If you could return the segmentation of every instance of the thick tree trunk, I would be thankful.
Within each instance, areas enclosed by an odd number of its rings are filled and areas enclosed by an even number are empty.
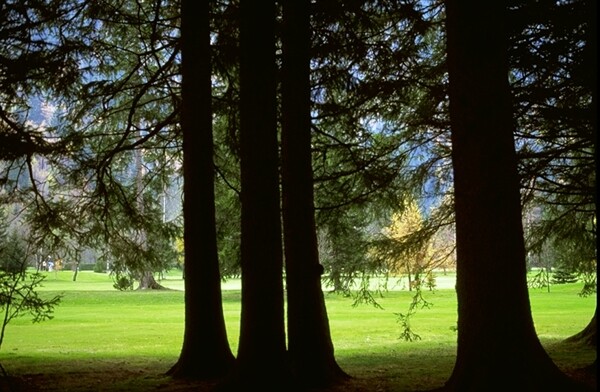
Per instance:
[[[587,87],[592,93],[592,101],[590,107],[591,112],[590,115],[594,147],[594,157],[596,169],[596,177],[599,170],[598,151],[597,147],[598,127],[598,115],[597,111],[598,105],[597,69],[598,65],[597,52],[598,48],[597,41],[598,34],[597,27],[597,1],[591,0],[587,2],[588,7],[586,15],[588,19],[587,22],[587,43],[584,49],[585,56],[583,65],[587,71],[586,74],[587,78],[585,82]],[[590,345],[596,346],[597,342],[597,323],[596,319],[597,313],[597,306],[595,313],[586,327],[578,333],[565,340],[568,342],[578,342]],[[597,222],[598,195],[594,193],[595,217]],[[598,241],[596,241],[596,256],[598,253]],[[595,234],[597,237],[597,230]]]
[[[319,262],[314,213],[313,184],[311,158],[311,131],[309,63],[310,59],[309,0],[288,0],[283,2],[283,41],[282,116],[282,190],[288,314],[288,351],[292,370],[296,378],[304,385],[314,387],[328,386],[347,378],[335,360],[328,319],[321,284],[323,268]]]
[[[239,347],[234,372],[219,388],[232,391],[289,390],[291,377],[286,355],[282,267],[283,263],[281,232],[279,181],[279,165],[276,113],[275,12],[275,1],[263,1],[241,0],[240,5],[241,26],[240,31],[240,90],[241,106],[240,110],[241,154],[241,258],[242,280],[241,318]]]
[[[596,319],[597,315],[597,306],[595,312],[592,318],[588,324],[583,330],[576,334],[570,337],[565,340],[566,342],[575,343],[580,343],[591,346],[597,346],[597,323]]]
[[[158,283],[155,279],[153,273],[148,271],[146,271],[141,274],[139,283],[138,290],[165,290],[166,288]]]
[[[182,106],[181,117],[183,137],[184,198],[183,203],[184,226],[185,326],[182,350],[178,362],[170,369],[169,374],[176,377],[187,377],[203,379],[211,379],[223,376],[231,369],[234,359],[228,342],[222,306],[221,283],[218,260],[215,217],[214,186],[213,141],[212,131],[210,38],[209,31],[209,2],[195,2],[191,0],[182,0],[181,8],[182,70]]]
[[[447,48],[450,84],[450,109],[452,136],[457,246],[458,346],[455,368],[446,386],[446,390],[465,391],[499,390],[556,391],[572,391],[578,389],[553,363],[539,342],[534,328],[527,289],[525,251],[521,219],[520,198],[508,80],[506,25],[507,2],[488,2],[447,0]]]

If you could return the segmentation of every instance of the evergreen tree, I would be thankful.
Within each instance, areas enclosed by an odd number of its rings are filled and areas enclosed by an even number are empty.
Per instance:
[[[211,379],[224,376],[232,367],[234,359],[228,343],[222,306],[215,214],[214,171],[213,155],[211,65],[209,3],[203,2],[204,7],[196,13],[198,7],[191,1],[183,0],[181,6],[182,93],[181,124],[183,136],[184,216],[185,329],[183,346],[179,360],[169,372],[173,376]]]
[[[281,139],[282,161],[282,203],[285,252],[285,265],[287,289],[287,310],[288,352],[291,367],[295,377],[304,385],[321,387],[334,384],[347,377],[336,362],[321,283],[322,266],[319,262],[315,221],[311,154],[310,81],[309,75],[310,63],[310,1],[287,0],[283,4],[282,48],[283,52],[282,77],[282,132]]]
[[[240,88],[241,188],[241,247],[242,291],[240,335],[238,350],[233,372],[219,387],[224,390],[241,391],[253,391],[258,389],[287,390],[293,387],[286,350],[284,317],[282,240],[280,210],[278,142],[277,138],[275,32],[276,7],[273,1],[255,2],[244,0],[240,4]]]
[[[446,0],[447,45],[450,85],[450,106],[457,240],[458,348],[454,370],[445,387],[446,390],[473,390],[522,388],[533,391],[556,390],[582,390],[559,370],[544,350],[535,333],[527,289],[525,251],[521,216],[519,187],[508,79],[508,34],[505,28],[509,22],[507,4],[499,1],[481,8],[474,3]],[[499,280],[494,272],[498,265],[503,265],[504,276]],[[511,291],[501,290],[508,285]]]
[[[553,271],[551,282],[554,284],[559,284],[574,283],[579,280],[577,274],[563,267],[559,267]]]

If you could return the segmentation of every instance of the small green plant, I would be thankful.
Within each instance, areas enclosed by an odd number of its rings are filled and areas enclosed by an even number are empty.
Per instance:
[[[127,274],[116,274],[114,280],[114,282],[113,287],[118,290],[121,291],[126,291],[133,290],[134,283],[134,279],[130,276]]]
[[[407,312],[405,313],[395,313],[397,320],[401,327],[401,333],[399,337],[402,340],[411,342],[421,340],[421,336],[414,332],[411,327],[410,321],[413,315],[416,313],[417,309],[431,308],[433,304],[425,299],[422,294],[421,281],[417,276],[415,280],[417,283],[414,287],[415,291],[411,303]]]
[[[10,321],[15,318],[31,314],[33,323],[39,322],[53,318],[54,309],[59,303],[61,299],[60,295],[47,299],[41,298],[36,290],[40,286],[46,277],[38,272],[31,273],[24,270],[18,271],[0,271],[0,309],[2,312],[2,321],[0,331],[0,349],[4,340],[6,328]],[[0,371],[5,375],[7,374],[0,363]]]

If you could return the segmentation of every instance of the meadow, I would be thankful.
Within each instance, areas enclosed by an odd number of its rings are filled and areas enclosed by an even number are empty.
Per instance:
[[[164,374],[177,360],[181,348],[184,323],[183,282],[178,274],[167,275],[160,283],[171,290],[159,291],[118,291],[113,288],[110,276],[82,270],[74,283],[70,271],[48,272],[40,293],[50,296],[60,293],[63,297],[51,320],[35,324],[28,318],[14,319],[8,326],[0,355],[0,362],[9,374],[34,389],[46,391],[87,391],[94,390],[127,391],[158,390],[171,391],[200,390],[207,385],[171,379]],[[439,289],[424,292],[425,299],[433,304],[431,308],[418,310],[411,322],[412,330],[422,338],[412,343],[398,339],[401,331],[396,314],[407,310],[413,295],[400,285],[390,285],[391,290],[376,298],[381,308],[365,305],[353,306],[354,299],[337,294],[327,293],[326,300],[332,336],[339,365],[354,378],[341,390],[364,391],[396,391],[425,390],[441,386],[451,373],[454,363],[456,344],[456,297],[450,276],[438,276]],[[594,313],[596,296],[584,298],[577,296],[582,284],[553,285],[549,293],[544,289],[530,289],[533,316],[540,339],[556,363],[569,374],[577,374],[577,369],[592,363],[596,355],[595,349],[561,342],[585,327]],[[237,351],[240,309],[240,281],[231,280],[223,283],[223,301],[229,339],[233,352]]]

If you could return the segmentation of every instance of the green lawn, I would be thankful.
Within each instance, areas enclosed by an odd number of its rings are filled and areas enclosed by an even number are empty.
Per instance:
[[[42,289],[44,295],[64,294],[63,300],[55,312],[53,320],[33,325],[28,318],[14,319],[7,328],[4,344],[0,351],[0,362],[10,374],[19,375],[51,373],[57,375],[103,373],[115,367],[133,372],[137,381],[123,381],[122,390],[144,389],[168,382],[162,375],[177,359],[182,344],[184,302],[181,277],[175,274],[168,276],[160,283],[174,290],[154,292],[140,291],[121,292],[114,290],[109,275],[81,271],[76,282],[72,281],[72,272],[49,273]],[[400,330],[394,313],[407,311],[412,293],[397,289],[378,299],[383,309],[378,309],[368,305],[352,306],[353,299],[327,293],[326,298],[332,335],[339,363],[346,371],[371,387],[378,383],[386,390],[397,391],[438,387],[452,371],[455,349],[456,333],[452,328],[456,323],[456,296],[452,288],[425,293],[425,298],[434,304],[430,309],[419,310],[412,322],[412,329],[423,338],[415,343],[398,340]],[[532,290],[530,294],[536,328],[542,341],[560,366],[570,368],[583,366],[592,362],[596,351],[568,347],[558,342],[586,327],[595,309],[596,297],[579,298],[580,284],[552,286],[551,292]],[[224,309],[232,351],[236,351],[239,332],[240,293],[239,281],[233,280],[224,283]]]

